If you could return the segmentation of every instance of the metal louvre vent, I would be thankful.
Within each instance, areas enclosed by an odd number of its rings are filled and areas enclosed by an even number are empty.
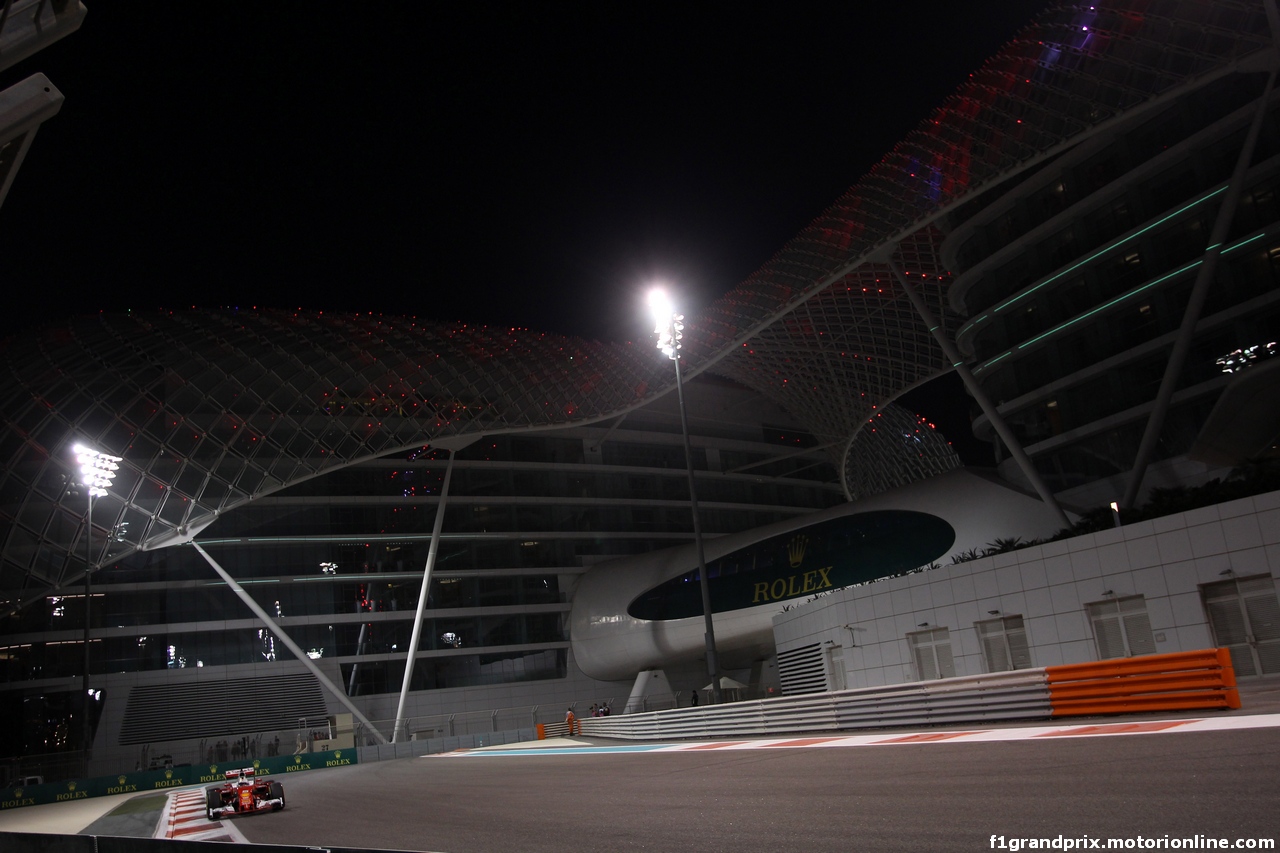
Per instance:
[[[790,695],[825,692],[827,688],[824,664],[821,647],[817,642],[778,654],[778,671],[783,694]]]
[[[129,694],[118,745],[133,745],[170,740],[189,739],[295,728],[300,718],[325,717],[328,712],[319,683],[310,673],[259,678],[134,687]]]

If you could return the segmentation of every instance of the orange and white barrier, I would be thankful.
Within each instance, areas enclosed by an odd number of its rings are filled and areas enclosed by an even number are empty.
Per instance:
[[[580,723],[583,735],[638,740],[681,738],[756,737],[787,733],[824,732],[911,725],[970,725],[987,721],[1196,709],[1239,709],[1240,699],[1227,649],[1210,650],[1119,659],[812,694],[788,695],[767,699],[585,719]],[[566,734],[566,723],[539,725],[540,738]]]
[[[1045,668],[1053,716],[1093,715],[1148,711],[1162,711],[1196,709],[1237,709],[1242,706],[1228,649],[1223,648],[1189,652],[1114,659],[1097,662],[1049,667]]]

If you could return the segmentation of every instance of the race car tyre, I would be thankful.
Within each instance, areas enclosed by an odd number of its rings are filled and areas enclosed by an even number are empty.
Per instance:
[[[217,788],[211,788],[206,790],[206,818],[211,821],[215,819],[214,813],[214,809],[221,808],[222,804],[220,790]]]
[[[271,782],[269,791],[271,799],[277,799],[281,802],[273,806],[273,810],[278,811],[284,808],[285,804],[285,797],[282,784],[278,782]]]

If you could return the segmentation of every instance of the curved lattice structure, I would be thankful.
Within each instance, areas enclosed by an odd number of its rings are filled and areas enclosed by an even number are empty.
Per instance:
[[[82,573],[88,553],[84,535],[85,499],[76,480],[70,446],[78,440],[125,459],[109,495],[94,501],[93,564],[186,538],[231,508],[294,483],[358,461],[452,436],[535,429],[589,421],[641,405],[670,382],[670,365],[648,347],[612,346],[519,330],[425,324],[402,318],[297,314],[282,312],[187,312],[88,316],[61,328],[11,338],[5,343],[4,424],[0,448],[6,462],[0,482],[7,527],[0,589],[21,589],[27,580],[54,586]]]
[[[894,403],[877,410],[851,443],[845,458],[846,468],[843,474],[846,490],[854,500],[884,492],[961,467],[963,463],[944,435],[926,418],[914,414]]]
[[[877,256],[897,245],[897,256],[950,336],[960,320],[943,301],[949,276],[937,253],[942,234],[932,226],[945,212],[1104,127],[1196,81],[1226,73],[1272,49],[1262,2],[1203,3],[1198,0],[1063,5],[1046,11],[976,73],[839,200],[748,279],[690,323],[693,358],[760,391],[813,424],[814,431],[833,437],[853,437],[874,410],[915,384],[952,368]]]
[[[138,548],[157,547],[189,535],[235,505],[352,462],[440,438],[581,423],[626,411],[671,388],[671,369],[646,346],[602,345],[520,331],[426,324],[398,318],[190,311],[185,313],[95,317],[6,342],[0,412],[2,590],[67,583],[85,570],[84,500],[70,491],[72,460],[64,448],[81,439],[127,459],[113,492],[94,507],[95,562]],[[952,367],[877,257],[894,252],[949,335],[959,320],[945,300],[949,276],[938,254],[942,215],[1125,115],[1132,115],[1186,86],[1257,61],[1270,42],[1261,0],[1132,0],[1111,5],[1066,5],[1049,10],[994,57],[846,194],[751,277],[687,324],[685,353],[692,371],[711,369],[749,385],[790,410],[826,442],[840,449],[850,495],[862,492],[856,474],[863,449],[850,444],[874,412],[907,389]]]

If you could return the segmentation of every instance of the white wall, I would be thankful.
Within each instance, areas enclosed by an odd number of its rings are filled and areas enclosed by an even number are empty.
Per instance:
[[[974,623],[999,616],[1023,616],[1034,667],[1097,660],[1097,651],[1084,605],[1114,596],[1144,594],[1158,653],[1203,649],[1214,645],[1199,591],[1202,584],[1266,573],[1280,579],[1280,491],[1236,501],[858,587],[844,589],[773,617],[774,637],[779,653],[816,642],[842,645],[848,688],[917,681],[906,635],[921,630],[920,623],[949,628],[957,676],[979,674],[985,671]]]

